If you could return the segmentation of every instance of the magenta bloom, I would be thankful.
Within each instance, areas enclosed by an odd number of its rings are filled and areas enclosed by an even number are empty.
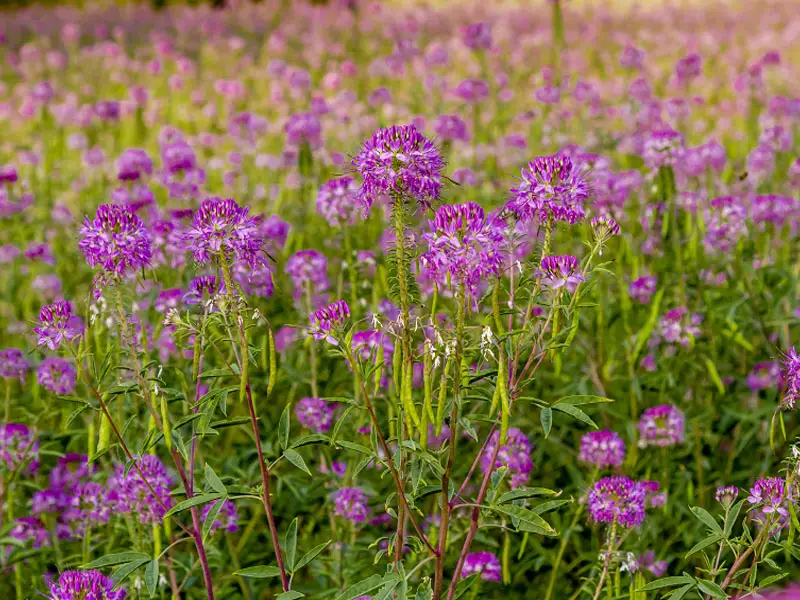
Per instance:
[[[226,499],[215,520],[211,527],[211,533],[223,528],[226,532],[235,533],[238,529],[238,518],[234,502]],[[209,513],[218,501],[206,504],[203,508],[201,520],[205,523]]]
[[[306,428],[316,433],[327,433],[330,429],[332,422],[335,409],[335,405],[327,402],[320,398],[307,397],[299,400],[295,408],[295,413],[301,425]]]
[[[537,220],[541,224],[545,223],[551,218],[555,221],[561,221],[574,224],[586,218],[583,204],[589,196],[587,182],[579,166],[573,162],[571,158],[562,154],[537,157],[521,171],[521,182],[517,187],[510,190],[514,196],[505,206],[523,221]]]
[[[28,360],[24,356],[22,351],[16,348],[7,348],[0,351],[0,376],[7,378],[18,378],[22,383],[26,374],[30,367]]]
[[[352,339],[352,347],[355,355],[366,361],[373,359],[377,362],[391,363],[391,359],[394,351],[394,344],[391,336],[382,331],[374,330],[360,331],[353,334]]]
[[[748,502],[753,505],[762,505],[761,511],[767,515],[777,513],[785,518],[788,514],[788,511],[784,504],[786,496],[786,483],[784,479],[779,477],[766,478],[758,479],[749,491]]]
[[[601,215],[594,217],[591,221],[591,226],[596,238],[604,241],[620,234],[620,228],[618,224],[611,216],[605,215]]]
[[[325,340],[334,345],[338,345],[338,340],[331,334],[337,329],[341,328],[350,316],[350,310],[348,305],[345,300],[340,300],[314,312],[310,316],[310,331],[315,340]]]
[[[648,167],[655,170],[664,167],[669,167],[674,166],[682,154],[684,145],[683,136],[678,132],[670,129],[655,131],[651,133],[644,143],[643,158]]]
[[[654,276],[643,276],[631,282],[629,289],[629,294],[632,299],[642,304],[647,304],[656,290],[657,286],[657,278]]]
[[[751,371],[747,376],[747,385],[751,390],[756,391],[766,389],[772,389],[781,386],[784,379],[781,367],[781,363],[774,361],[757,362]]]
[[[229,260],[234,259],[245,262],[253,267],[264,262],[262,247],[264,240],[257,218],[248,216],[249,208],[240,206],[232,199],[211,198],[204,201],[195,213],[192,225],[182,238],[187,250],[191,251],[196,262],[201,265],[212,261],[216,258],[225,257]]]
[[[316,115],[309,113],[299,113],[291,116],[287,122],[284,128],[287,144],[291,146],[299,146],[306,143],[312,148],[319,148],[322,144],[322,127],[319,119]]]
[[[443,140],[452,140],[469,141],[470,137],[466,123],[459,117],[455,115],[441,115],[436,120],[434,127],[437,137]]]
[[[136,181],[144,175],[151,175],[153,171],[153,165],[150,156],[143,150],[135,148],[128,148],[120,156],[117,162],[118,173],[117,178],[122,181]]]
[[[463,31],[463,43],[469,48],[475,50],[482,50],[489,49],[492,45],[492,39],[491,26],[486,23],[481,22],[471,24],[465,27]]]
[[[501,564],[497,556],[490,552],[477,552],[473,553],[469,553],[465,558],[461,574],[461,578],[465,578],[474,573],[479,573],[482,580],[492,582],[500,582],[502,578],[502,569]]]
[[[599,480],[593,487],[589,493],[587,501],[588,509],[593,521],[611,524],[615,522],[627,528],[636,527],[644,521],[645,515],[646,491],[640,484],[626,477],[614,476]]]
[[[86,217],[80,232],[79,247],[84,254],[89,265],[93,267],[99,265],[108,272],[121,276],[149,265],[151,261],[151,241],[150,236],[141,219],[130,211],[129,207],[116,204],[108,204],[99,206],[93,221]]]
[[[320,189],[317,196],[317,210],[333,228],[355,223],[358,217],[360,205],[358,199],[359,186],[351,177],[341,177],[327,181]]]
[[[120,465],[114,475],[109,478],[109,488],[111,492],[108,500],[113,503],[114,512],[131,514],[139,517],[140,522],[144,524],[160,523],[166,511],[164,507],[168,509],[173,505],[170,490],[173,482],[162,462],[155,455],[145,455],[137,459],[145,480],[144,481],[135,466],[126,475],[124,466]],[[149,482],[157,497],[154,497],[145,481]]]
[[[432,200],[438,199],[442,185],[441,171],[444,167],[444,162],[439,152],[432,142],[419,133],[414,125],[406,125],[379,129],[364,144],[358,155],[352,159],[352,164],[363,179],[359,195],[359,200],[364,211],[368,211],[373,202],[384,196],[398,194],[411,197],[422,206],[428,206]]]
[[[609,430],[603,430],[586,433],[582,438],[579,459],[583,462],[594,465],[600,468],[621,466],[625,458],[626,447],[624,442],[618,434]]]
[[[494,467],[497,468],[506,466],[511,474],[510,486],[514,489],[527,483],[533,468],[533,463],[530,457],[532,446],[526,435],[516,428],[511,428],[508,432],[506,444],[501,446],[498,452]],[[499,442],[500,432],[496,431],[490,439],[481,458],[481,469],[485,473],[492,467],[491,460],[495,447]]]
[[[651,572],[656,577],[662,577],[666,572],[668,564],[666,560],[655,560],[655,555],[653,551],[649,551],[638,557],[637,561],[640,566],[645,568]]]
[[[204,275],[194,278],[190,283],[190,290],[183,296],[183,301],[188,304],[204,304],[214,297],[219,290],[216,277],[212,275]]]
[[[786,390],[780,404],[781,408],[786,409],[793,409],[800,395],[800,357],[792,346],[785,356],[783,363],[784,367],[784,377],[786,384]]]
[[[327,290],[329,285],[327,274],[327,258],[316,250],[301,250],[293,255],[286,261],[285,272],[292,280],[294,287],[294,295],[295,299],[301,298],[310,288],[311,295]]]
[[[678,307],[667,312],[664,317],[660,320],[659,327],[659,333],[665,342],[672,344],[676,343],[683,347],[687,347],[691,345],[695,338],[699,336],[701,332],[699,325],[702,321],[702,317],[694,313],[689,313],[685,307]]]
[[[59,458],[57,466],[50,472],[49,479],[49,484],[52,489],[72,489],[82,481],[89,478],[98,468],[94,465],[90,467],[87,455],[75,453],[69,453]]]
[[[51,350],[55,350],[65,341],[70,341],[80,336],[84,329],[83,323],[79,317],[73,314],[71,304],[66,301],[59,301],[45,306],[40,310],[38,327],[34,328],[34,332],[38,334],[38,345],[45,345]]]
[[[579,283],[584,282],[585,278],[580,270],[579,263],[577,257],[569,255],[558,255],[556,256],[546,256],[542,258],[540,269],[536,274],[541,277],[543,285],[552,290],[557,290],[563,287],[573,294]]]
[[[19,423],[7,423],[0,426],[0,469],[4,468],[10,471],[18,470],[26,464],[25,472],[32,474],[38,469],[38,464],[39,441],[35,438],[33,433],[26,425]]]
[[[734,486],[726,486],[717,488],[715,495],[716,499],[726,510],[731,507],[738,497],[739,489]]]
[[[342,488],[333,494],[334,514],[342,517],[354,523],[362,523],[366,522],[369,512],[367,505],[367,496],[360,488]]]
[[[505,223],[491,216],[487,218],[482,208],[473,202],[463,204],[455,205],[444,205],[437,210],[433,221],[429,221],[430,231],[423,234],[423,238],[428,244],[428,251],[422,255],[421,260],[431,279],[444,283],[449,275],[457,284],[463,284],[471,291],[475,291],[481,281],[490,276],[498,276],[505,256],[503,250]]]
[[[684,84],[700,76],[702,68],[702,58],[697,54],[690,54],[677,61],[675,68],[675,73],[679,81]]]
[[[76,570],[62,572],[57,581],[48,583],[50,593],[46,600],[125,600],[127,593],[124,589],[114,590],[114,580],[95,570],[82,571]]]
[[[659,405],[646,409],[642,414],[638,425],[640,437],[639,445],[643,447],[650,446],[672,446],[684,442],[684,414],[672,405]]]
[[[99,483],[89,481],[80,483],[66,493],[68,497],[68,503],[62,515],[63,521],[70,526],[73,535],[84,536],[89,528],[109,523],[112,507],[105,489]]]
[[[75,386],[77,376],[77,372],[74,366],[68,361],[60,358],[52,357],[48,357],[42,362],[37,371],[37,379],[40,386],[58,395],[66,395],[72,392]]]

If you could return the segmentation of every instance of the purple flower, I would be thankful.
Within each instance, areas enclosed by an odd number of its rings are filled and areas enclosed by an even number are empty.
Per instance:
[[[502,578],[502,569],[501,564],[497,556],[490,552],[477,552],[473,553],[469,553],[465,558],[461,574],[461,578],[465,578],[474,573],[479,573],[482,580],[493,582],[500,582]]]
[[[245,294],[258,297],[265,298],[271,297],[274,291],[273,271],[268,264],[264,263],[252,267],[245,262],[239,261],[233,265],[232,271],[234,278]]]
[[[434,130],[437,136],[443,140],[458,140],[468,142],[470,138],[466,123],[459,117],[455,115],[440,115],[437,119],[434,125]]]
[[[328,433],[332,424],[336,404],[330,404],[319,398],[308,397],[300,399],[295,408],[295,413],[300,424],[304,427],[316,433]]]
[[[97,470],[97,466],[89,466],[87,455],[75,453],[69,453],[59,458],[57,466],[50,472],[49,480],[51,489],[71,489],[78,485],[81,481],[89,478],[91,474]]]
[[[682,412],[672,405],[659,405],[647,409],[642,413],[638,425],[640,437],[639,442],[640,447],[655,446],[668,447],[684,442],[684,416]]]
[[[57,582],[49,582],[49,593],[48,600],[125,600],[127,593],[124,589],[114,590],[115,585],[112,578],[104,576],[99,571],[93,570],[84,571],[70,570],[60,574]]]
[[[484,50],[489,49],[492,45],[492,40],[491,25],[480,22],[471,24],[465,27],[463,31],[463,41],[466,46],[474,50]]]
[[[658,333],[665,342],[672,344],[676,343],[683,347],[687,347],[691,345],[696,337],[700,335],[701,331],[698,326],[702,321],[702,317],[697,314],[691,313],[684,307],[678,307],[667,312],[664,317],[660,320]]]
[[[751,488],[747,500],[751,505],[761,505],[761,511],[767,515],[777,513],[785,518],[789,514],[784,504],[786,497],[786,483],[784,479],[779,477],[772,477],[758,479]]]
[[[489,87],[487,82],[481,79],[467,79],[460,82],[455,88],[454,93],[457,97],[468,103],[476,103],[487,98],[489,94]]]
[[[543,285],[552,290],[557,290],[563,287],[573,294],[579,283],[584,282],[585,278],[580,270],[577,257],[569,255],[558,255],[556,256],[546,256],[542,258],[540,269],[536,274],[541,277]]]
[[[292,280],[294,287],[294,299],[300,299],[309,289],[311,294],[322,292],[328,289],[329,283],[326,273],[327,269],[327,258],[316,250],[301,250],[293,255],[286,261],[285,272]]]
[[[284,129],[286,136],[286,141],[288,145],[296,147],[306,143],[312,148],[318,148],[323,144],[321,139],[322,129],[320,121],[316,115],[309,113],[299,113],[291,116],[285,125]]]
[[[717,488],[715,495],[716,500],[727,510],[731,507],[738,497],[739,489],[734,486],[726,486]]]
[[[317,210],[332,227],[339,227],[349,224],[354,224],[358,218],[360,205],[358,199],[359,186],[351,177],[341,177],[327,181],[319,190],[316,204]]]
[[[637,561],[641,567],[643,567],[650,571],[655,577],[662,577],[666,572],[668,564],[666,560],[655,560],[655,555],[653,551],[649,551],[638,557]]]
[[[226,499],[224,502],[211,527],[211,533],[223,528],[226,532],[233,533],[238,532],[238,518],[235,505],[233,501]],[[202,512],[202,521],[205,522],[211,509],[220,501],[215,501],[205,505]]]
[[[66,301],[58,301],[52,304],[44,306],[40,311],[38,327],[34,328],[34,332],[38,334],[38,345],[45,345],[51,350],[55,350],[65,341],[70,341],[80,336],[84,329],[83,323],[80,318],[72,313],[72,305]]]
[[[0,469],[4,468],[10,471],[17,471],[27,464],[25,471],[30,474],[35,473],[39,465],[38,461],[39,441],[35,438],[33,433],[26,425],[19,423],[7,423],[0,426]]]
[[[512,476],[510,484],[513,489],[525,484],[528,480],[533,469],[533,463],[530,457],[532,446],[526,435],[516,428],[511,428],[508,432],[506,444],[501,446],[498,452],[494,467],[507,467]],[[491,459],[500,437],[500,432],[496,431],[490,439],[481,458],[481,469],[485,473],[492,468]]]
[[[310,321],[310,332],[315,340],[325,340],[334,345],[338,345],[338,340],[331,334],[336,330],[340,328],[350,318],[350,310],[348,304],[343,300],[339,300],[323,308],[313,312],[309,317]]]
[[[629,289],[629,294],[632,299],[642,304],[647,304],[656,290],[657,284],[657,278],[654,276],[643,276],[631,282]]]
[[[579,456],[580,460],[586,463],[594,465],[600,468],[621,466],[625,458],[626,447],[624,442],[618,434],[609,430],[602,430],[600,431],[590,432],[584,435],[581,440],[581,447]]]
[[[593,486],[588,495],[587,504],[590,515],[595,522],[611,523],[615,522],[625,527],[632,528],[644,522],[645,514],[646,493],[642,485],[626,477],[620,476],[615,476],[601,479]]]
[[[74,536],[84,536],[89,529],[109,522],[112,507],[108,500],[106,491],[99,483],[89,481],[80,483],[69,492],[68,504],[62,515],[63,521],[70,526]]]
[[[7,378],[18,378],[20,382],[24,381],[25,376],[30,367],[28,360],[24,356],[21,350],[14,348],[7,348],[0,351],[0,376]]]
[[[510,190],[515,197],[507,203],[506,208],[514,213],[522,221],[536,220],[541,224],[547,223],[549,219],[575,224],[585,218],[583,203],[588,197],[588,184],[579,166],[573,162],[571,158],[562,154],[537,157],[521,171],[521,182],[517,187]]]
[[[171,309],[177,309],[180,305],[184,295],[182,288],[174,288],[161,291],[155,301],[154,308],[160,313],[165,314]]]
[[[690,54],[677,61],[675,68],[675,73],[679,81],[684,84],[696,78],[701,74],[702,66],[702,58],[697,54]]]
[[[163,165],[168,175],[175,175],[181,172],[191,171],[195,170],[197,166],[195,153],[191,146],[182,140],[178,140],[172,143],[167,143],[162,146],[161,156]]]
[[[109,478],[109,500],[113,505],[114,512],[138,515],[140,522],[144,524],[160,523],[167,509],[173,505],[170,490],[173,482],[162,462],[155,455],[145,455],[136,459],[144,479],[135,465],[126,475],[124,465],[119,466],[115,474]],[[153,487],[151,492],[148,484]],[[156,497],[152,496],[155,491]]]
[[[646,507],[658,508],[663,507],[667,501],[667,496],[666,492],[660,492],[660,484],[658,481],[650,480],[643,480],[639,482],[645,491],[646,497]]]
[[[50,533],[41,521],[35,517],[22,517],[15,520],[7,535],[11,538],[20,541],[27,547],[36,549],[50,545]]]
[[[644,52],[641,50],[629,44],[624,47],[622,54],[620,56],[620,65],[625,68],[634,69],[641,69],[644,63]]]
[[[122,181],[136,181],[144,175],[151,175],[153,171],[153,165],[150,156],[143,150],[135,148],[128,148],[120,156],[117,162],[118,173],[117,178]]]
[[[786,390],[781,400],[780,405],[782,409],[793,409],[800,395],[800,357],[792,346],[785,356],[783,361],[784,371],[784,377],[786,384]]]
[[[334,514],[354,523],[363,523],[367,520],[369,511],[367,504],[367,496],[360,488],[342,488],[333,494]]]
[[[132,213],[128,207],[115,204],[108,204],[99,206],[93,221],[86,217],[80,235],[79,247],[84,254],[89,265],[93,267],[99,265],[108,272],[121,276],[127,272],[137,270],[150,264],[151,254],[151,243],[150,236],[141,219]]]
[[[591,221],[591,226],[596,239],[602,242],[620,234],[620,228],[618,224],[611,216],[605,215],[601,215],[594,217]]]
[[[757,362],[753,367],[751,371],[747,376],[747,385],[754,392],[759,390],[768,389],[772,389],[782,386],[784,379],[781,367],[781,363],[775,361]]]
[[[734,250],[739,239],[747,234],[746,222],[747,218],[747,211],[745,205],[736,198],[728,196],[716,198],[710,202],[710,207],[705,212],[704,218],[706,225],[706,234],[704,240],[704,248],[711,254],[719,253],[727,254]]]
[[[216,277],[212,275],[203,275],[195,278],[190,282],[189,291],[183,298],[183,301],[188,304],[204,304],[214,297],[219,290]]]
[[[391,336],[382,331],[374,330],[360,331],[353,334],[352,339],[352,348],[356,356],[365,361],[373,359],[377,362],[383,361],[386,364],[390,364],[394,350],[394,344]]]
[[[37,371],[37,379],[40,386],[58,395],[66,395],[72,392],[75,386],[77,374],[75,367],[68,361],[60,358],[52,357],[48,357],[42,362]]]
[[[470,291],[475,291],[481,281],[490,276],[498,276],[505,256],[503,250],[505,223],[492,216],[487,218],[482,208],[473,202],[463,204],[442,206],[436,211],[434,219],[429,222],[430,231],[423,234],[423,238],[428,244],[428,250],[421,257],[422,264],[427,269],[430,278],[444,283],[449,275],[456,283],[465,285]]]
[[[238,205],[234,200],[215,197],[204,201],[194,215],[192,225],[182,238],[187,250],[191,251],[196,262],[201,265],[223,257],[245,262],[253,267],[264,262],[262,247],[264,240],[257,218],[248,216],[249,208]]]
[[[442,185],[441,171],[444,167],[444,162],[439,152],[432,142],[420,134],[414,125],[406,125],[379,129],[364,144],[358,155],[352,159],[352,164],[363,179],[359,194],[359,200],[366,213],[374,202],[387,195],[397,194],[411,197],[424,207],[428,206],[432,200],[438,199]]]
[[[648,138],[645,140],[642,157],[649,168],[654,170],[664,167],[670,167],[675,165],[677,161],[682,155],[684,142],[683,137],[679,132],[670,129],[654,131],[650,133]]]

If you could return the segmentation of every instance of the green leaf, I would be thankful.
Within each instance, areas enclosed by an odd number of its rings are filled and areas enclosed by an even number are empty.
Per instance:
[[[715,598],[723,599],[723,600],[728,598],[728,596],[717,584],[710,580],[698,579],[697,582],[698,588],[705,593],[710,595]]]
[[[290,525],[287,531],[284,542],[284,546],[286,561],[286,568],[293,573],[295,563],[297,542],[298,520],[296,517]]]
[[[290,590],[280,594],[276,596],[276,600],[295,600],[299,598],[305,597],[305,594],[295,590]]]
[[[244,577],[259,579],[265,579],[280,576],[280,569],[275,566],[254,566],[252,567],[248,567],[235,572],[234,575],[238,575]]]
[[[145,583],[151,599],[156,595],[159,574],[159,564],[157,559],[152,559],[145,570]]]
[[[504,493],[496,502],[496,504],[501,504],[513,501],[519,499],[524,499],[539,496],[555,496],[558,492],[551,489],[540,487],[535,487],[531,488],[521,488]]]
[[[717,369],[714,362],[710,358],[706,357],[705,360],[706,367],[712,380],[720,394],[725,394],[725,387],[720,377]]]
[[[552,409],[548,407],[541,409],[540,418],[544,433],[546,439],[548,437],[552,427]]]
[[[304,555],[297,563],[294,570],[297,571],[311,562],[329,545],[332,543],[332,540],[328,540],[328,541],[318,545]]]
[[[142,553],[134,552],[122,552],[124,553],[109,554],[99,558],[87,564],[81,565],[81,569],[99,569],[105,567],[113,566],[138,560],[150,560],[150,556]]]
[[[286,449],[284,452],[284,457],[291,463],[298,468],[306,473],[310,476],[312,475],[305,462],[301,455],[296,451],[292,449]]]
[[[392,573],[382,577],[376,574],[351,586],[336,598],[339,600],[352,600],[360,596],[369,594],[367,593],[386,585],[400,581],[402,578],[397,574]]]
[[[695,580],[688,576],[684,575],[682,576],[674,576],[661,578],[649,583],[643,587],[636,590],[638,592],[649,591],[689,584],[693,586],[695,585]]]
[[[455,591],[454,598],[457,599],[467,592],[475,583],[478,579],[479,575],[478,573],[474,573],[458,582],[457,586]]]
[[[559,499],[545,502],[536,506],[531,509],[531,511],[538,515],[546,513],[556,509],[563,505],[568,504],[573,501],[569,499]]]
[[[658,319],[659,312],[661,301],[666,288],[661,288],[655,295],[652,301],[650,314],[644,327],[638,333],[633,351],[630,358],[631,362],[635,363],[644,345],[650,337]]]
[[[302,447],[308,445],[320,443],[329,443],[330,441],[329,436],[322,434],[311,434],[309,435],[301,436],[291,443],[291,448],[297,448]]]
[[[560,398],[551,404],[552,407],[563,404],[575,406],[600,403],[609,403],[614,402],[614,400],[606,397],[594,395],[571,395]]]
[[[279,422],[278,433],[279,444],[282,449],[286,449],[289,447],[290,431],[290,411],[291,405],[287,404],[281,415]]]
[[[692,584],[688,584],[676,590],[669,596],[668,600],[682,600],[686,594],[695,589],[696,586],[693,582]]]
[[[496,506],[487,507],[494,511],[519,519],[521,530],[548,536],[555,536],[559,534],[541,517],[532,511],[525,508],[508,504]]]
[[[344,448],[358,452],[364,454],[372,457],[373,453],[371,449],[365,446],[358,444],[341,440],[337,440],[336,445]]]
[[[220,494],[227,495],[227,491],[225,486],[221,480],[217,475],[211,466],[206,463],[204,470],[206,481],[211,487],[214,491]]]
[[[725,537],[729,537],[741,510],[746,501],[747,500],[741,500],[732,506],[726,518],[724,528]]]
[[[416,591],[414,600],[432,600],[433,591],[432,591],[430,578],[425,578],[422,583],[418,586]]]
[[[202,536],[204,540],[208,537],[219,514],[224,505],[225,500],[224,498],[214,503],[205,518],[202,528]]]
[[[707,537],[699,542],[694,546],[691,549],[684,557],[687,558],[692,555],[701,550],[711,545],[716,543],[721,540],[723,536],[720,534],[713,533]]]
[[[224,496],[222,494],[214,493],[207,493],[198,495],[183,501],[177,504],[168,511],[164,516],[165,518],[196,506],[217,500],[218,500]]]
[[[150,557],[147,557],[126,563],[119,567],[114,573],[112,577],[115,587],[119,587],[132,573],[144,565],[150,562]]]
[[[568,414],[576,419],[596,429],[599,428],[594,421],[580,409],[573,405],[569,404],[561,404],[551,407],[555,410]]]
[[[724,535],[721,527],[715,518],[706,510],[701,507],[690,507],[691,512],[711,530],[721,536]]]

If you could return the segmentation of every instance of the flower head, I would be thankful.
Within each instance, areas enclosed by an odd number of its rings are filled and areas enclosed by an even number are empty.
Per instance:
[[[503,248],[505,223],[496,218],[486,216],[482,208],[473,202],[463,204],[442,206],[436,212],[434,219],[430,223],[430,231],[423,234],[423,238],[428,244],[428,251],[422,255],[421,260],[432,279],[444,282],[448,274],[459,284],[464,284],[469,290],[474,291],[480,282],[490,276],[499,275],[504,256]]]
[[[153,171],[153,165],[150,156],[143,150],[136,148],[127,148],[120,156],[117,162],[118,172],[117,176],[120,181],[135,181],[144,175],[151,175]]]
[[[603,430],[586,433],[581,440],[581,447],[579,457],[581,461],[601,468],[608,467],[617,467],[621,466],[625,458],[625,444],[621,437],[615,432],[608,430]]]
[[[46,600],[125,600],[127,593],[124,589],[114,590],[115,585],[113,579],[95,570],[82,571],[76,570],[69,570],[61,573],[57,581],[48,583],[50,593]]]
[[[577,257],[569,255],[557,255],[542,257],[540,269],[537,273],[541,278],[543,285],[552,290],[557,290],[563,287],[573,294],[579,283],[584,282],[585,278],[580,269]]]
[[[322,144],[322,127],[319,119],[316,115],[309,113],[299,113],[291,116],[284,127],[287,144],[291,146],[299,146],[306,143],[312,148],[319,148]]]
[[[591,221],[591,226],[596,239],[602,243],[615,236],[619,235],[620,231],[620,228],[617,222],[611,217],[607,215],[601,215],[594,217]]]
[[[461,577],[465,578],[474,573],[479,573],[482,580],[493,582],[500,582],[502,578],[502,569],[501,564],[497,556],[490,552],[477,552],[473,553],[469,553],[465,558],[462,570]]]
[[[320,189],[317,196],[317,210],[333,228],[355,223],[359,213],[358,191],[359,187],[351,177],[341,177],[327,181]]]
[[[69,525],[74,535],[80,536],[85,535],[88,529],[109,522],[112,507],[108,500],[108,495],[104,487],[95,482],[87,481],[78,484],[68,492],[68,503],[62,515],[63,521]]]
[[[407,125],[379,129],[364,144],[360,152],[351,162],[362,178],[362,184],[359,193],[359,199],[365,212],[369,210],[373,202],[386,195],[399,194],[411,197],[423,206],[428,206],[432,200],[438,199],[442,185],[441,172],[444,166],[444,162],[439,152],[432,142],[419,133],[414,125]]]
[[[327,402],[320,398],[307,397],[301,399],[297,404],[295,408],[295,413],[301,425],[306,428],[317,433],[328,433],[332,424],[335,405]]]
[[[793,346],[786,354],[783,362],[784,368],[784,377],[786,384],[786,390],[780,404],[782,409],[793,409],[800,395],[800,358]]]
[[[340,516],[355,523],[362,523],[366,521],[369,513],[367,505],[367,496],[360,488],[342,488],[333,494],[334,512],[337,516]]]
[[[45,306],[40,310],[38,327],[34,328],[34,332],[38,334],[38,345],[46,345],[50,350],[55,350],[65,341],[70,341],[80,336],[83,332],[83,323],[79,317],[73,314],[71,304],[66,301],[59,301]]]
[[[784,504],[786,496],[786,483],[784,479],[779,477],[759,478],[750,489],[747,499],[748,503],[762,506],[761,511],[767,515],[777,513],[783,517],[787,516],[788,512]]]
[[[241,206],[231,199],[210,198],[204,201],[194,215],[192,226],[183,235],[184,242],[198,264],[205,264],[221,256],[245,262],[254,267],[264,261],[262,253],[263,237],[257,218],[249,216],[249,208]]]
[[[657,169],[663,167],[674,166],[682,153],[684,144],[683,137],[679,132],[670,129],[653,131],[644,142],[643,155],[644,161],[650,169]]]
[[[160,523],[167,509],[172,506],[172,499],[170,495],[172,480],[162,462],[155,455],[145,455],[136,459],[139,467],[134,466],[126,474],[124,466],[120,465],[115,474],[109,479],[109,488],[113,491],[109,498],[114,506],[114,512],[125,513],[138,516],[141,523],[146,524]]]
[[[350,310],[348,305],[345,300],[340,300],[314,312],[309,316],[310,322],[310,331],[313,337],[318,340],[325,340],[334,345],[338,345],[338,340],[332,334],[346,322],[350,316]]]
[[[216,277],[212,275],[203,275],[195,278],[190,282],[189,291],[182,300],[188,304],[204,304],[216,295],[219,290]]]
[[[715,495],[716,500],[727,510],[731,507],[738,497],[739,489],[734,486],[726,486],[717,488]]]
[[[481,457],[481,469],[485,473],[493,467],[497,468],[506,466],[511,474],[511,487],[516,488],[527,483],[533,468],[533,463],[530,456],[532,450],[532,446],[526,435],[516,428],[511,428],[508,432],[506,444],[501,445],[494,465],[491,464],[491,458],[500,438],[500,432],[496,431],[491,437]]]
[[[151,260],[151,241],[150,236],[141,219],[126,206],[115,204],[108,204],[99,206],[93,220],[86,217],[80,232],[79,247],[84,254],[89,265],[93,267],[99,265],[108,272],[121,276],[149,265]]]
[[[505,206],[523,221],[536,220],[540,223],[546,223],[550,219],[574,224],[583,220],[585,216],[583,204],[588,197],[588,183],[581,169],[570,157],[563,154],[537,157],[521,171],[521,183],[510,191],[515,195]]]
[[[654,276],[643,276],[631,282],[629,289],[629,296],[634,300],[642,304],[648,303],[655,292],[657,287],[657,278]]]
[[[295,299],[301,298],[310,288],[312,294],[327,290],[329,285],[327,274],[327,258],[316,250],[301,250],[294,254],[286,261],[285,272],[292,279]]]
[[[601,479],[595,484],[589,493],[587,503],[589,513],[595,522],[616,523],[629,528],[637,526],[644,521],[645,515],[646,491],[640,484],[624,476],[616,476]]]
[[[75,386],[77,372],[75,368],[69,361],[55,357],[48,357],[42,362],[37,371],[37,378],[39,385],[52,392],[58,395],[65,395],[71,393]]]
[[[16,348],[7,348],[0,351],[0,376],[8,379],[12,378],[16,378],[23,381],[27,372],[31,366],[28,361],[24,356],[22,351]]]
[[[684,442],[684,416],[682,412],[672,405],[660,405],[646,409],[642,414],[638,425],[640,437],[639,445],[643,447],[650,446],[672,446]]]
[[[0,426],[0,470],[4,467],[9,471],[15,471],[27,464],[26,472],[33,473],[38,469],[38,462],[39,442],[35,437],[33,433],[26,425],[19,423],[7,423]]]

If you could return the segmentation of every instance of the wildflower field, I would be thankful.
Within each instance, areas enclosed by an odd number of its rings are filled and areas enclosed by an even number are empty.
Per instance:
[[[594,600],[800,599],[800,435],[796,405],[800,396],[800,158],[800,12],[792,1],[595,4],[557,0],[451,3],[267,0],[208,6],[35,7],[0,13],[0,500],[0,598],[17,600],[228,599],[432,600],[479,599]]]

